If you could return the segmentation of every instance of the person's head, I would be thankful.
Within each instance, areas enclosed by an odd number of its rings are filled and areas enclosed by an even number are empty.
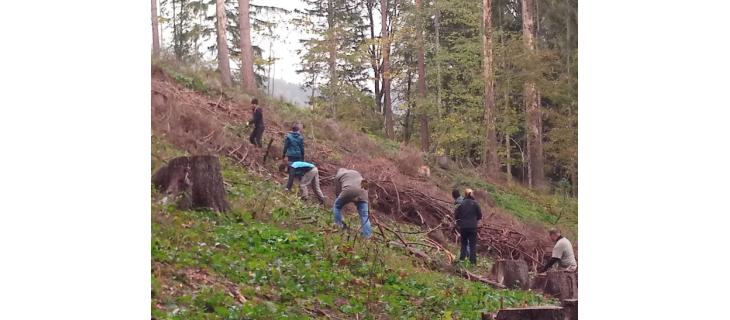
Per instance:
[[[552,241],[556,241],[560,238],[561,234],[560,230],[556,228],[551,228],[549,231],[549,236]]]
[[[295,122],[292,126],[291,131],[294,132],[299,132],[300,128],[300,124]]]
[[[257,98],[253,98],[251,101],[251,104],[254,105],[258,105],[259,102]]]
[[[452,195],[453,199],[457,199],[461,196],[459,190],[457,189],[453,189],[452,191]]]
[[[464,191],[464,196],[465,198],[474,200],[473,194],[473,190],[469,188],[466,188]]]

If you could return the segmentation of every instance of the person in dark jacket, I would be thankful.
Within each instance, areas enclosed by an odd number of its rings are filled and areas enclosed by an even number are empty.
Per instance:
[[[464,198],[455,210],[456,223],[461,235],[461,245],[460,260],[464,260],[468,254],[471,263],[476,265],[476,247],[478,222],[482,217],[482,213],[478,203],[474,199],[472,189],[466,189],[465,192]]]
[[[286,159],[282,162],[289,168],[289,178],[286,182],[286,189],[291,191],[291,187],[294,182],[294,175],[292,172],[291,164],[298,161],[304,161],[304,138],[299,131],[299,124],[295,123],[292,127],[290,132],[285,135],[284,142],[284,149],[282,157]]]
[[[251,102],[252,120],[248,122],[254,124],[254,128],[251,133],[249,139],[250,142],[260,148],[262,147],[262,137],[264,130],[264,125],[262,109],[258,104],[258,98],[253,98]]]

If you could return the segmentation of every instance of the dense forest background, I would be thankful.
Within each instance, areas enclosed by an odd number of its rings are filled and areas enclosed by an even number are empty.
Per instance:
[[[521,183],[531,188],[577,196],[578,184],[578,41],[577,0],[449,0],[416,1],[396,0],[302,0],[301,9],[291,10],[239,0],[152,0],[153,54],[218,69],[223,85],[238,86],[254,94],[270,93],[273,80],[270,67],[277,60],[264,56],[263,43],[251,43],[252,36],[276,40],[275,26],[286,23],[311,35],[301,39],[300,66],[297,72],[305,77],[306,101],[313,111],[369,133],[418,147],[429,156],[445,156],[458,163],[476,167],[487,178]],[[172,39],[160,39],[160,28],[171,30]]]

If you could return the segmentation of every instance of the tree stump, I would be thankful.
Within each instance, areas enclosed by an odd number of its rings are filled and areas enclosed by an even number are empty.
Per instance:
[[[497,312],[496,320],[564,320],[564,313],[562,307],[554,306],[541,306],[537,307],[515,308],[502,309]]]
[[[545,287],[547,275],[545,274],[536,274],[530,278],[530,288],[534,290],[538,290],[543,291]]]
[[[548,271],[544,291],[544,293],[551,295],[561,300],[572,299],[577,299],[577,273],[564,271]]]
[[[578,300],[576,299],[567,299],[562,301],[562,305],[564,310],[565,318],[565,320],[578,320]]]
[[[492,274],[496,279],[497,282],[504,285],[508,288],[517,288],[525,290],[529,289],[528,266],[524,260],[497,260],[493,266],[492,270]]]
[[[193,156],[191,157],[180,157],[172,159],[167,165],[159,169],[152,177],[152,184],[162,193],[177,198],[176,206],[182,210],[193,209],[209,209],[221,212],[229,209],[220,169],[220,164],[216,156]]]

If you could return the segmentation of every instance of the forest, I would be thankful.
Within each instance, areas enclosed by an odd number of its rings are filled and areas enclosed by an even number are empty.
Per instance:
[[[246,0],[159,0],[152,0],[153,55],[217,69],[222,85],[238,87],[253,94],[270,86],[272,58],[264,53],[269,40],[276,41],[275,26],[285,24],[306,31],[307,37],[297,40],[301,43],[299,72],[307,79],[301,86],[313,94],[308,101],[314,112],[355,129],[418,148],[430,157],[447,157],[459,164],[476,168],[483,176],[496,181],[516,182],[540,192],[551,192],[578,197],[578,41],[577,0],[490,0],[478,1],[456,0],[411,1],[397,0],[336,0],[324,1],[302,0],[297,9],[292,10]],[[267,39],[255,44],[251,39]]]

